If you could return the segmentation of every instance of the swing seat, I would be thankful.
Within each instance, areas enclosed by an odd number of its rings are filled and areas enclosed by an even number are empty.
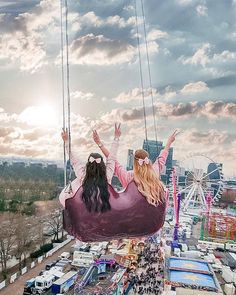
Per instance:
[[[72,198],[67,199],[65,203],[65,208],[63,214],[63,225],[65,230],[71,235],[84,242],[95,242],[115,240],[116,239],[141,237],[153,235],[155,233],[163,226],[165,220],[166,202],[161,203],[156,207],[148,203],[143,195],[138,190],[136,185],[133,180],[128,186],[124,192],[117,193],[109,184],[109,189],[110,197],[109,201],[112,209],[103,213],[99,213],[89,212],[82,200],[82,187],[79,188]]]

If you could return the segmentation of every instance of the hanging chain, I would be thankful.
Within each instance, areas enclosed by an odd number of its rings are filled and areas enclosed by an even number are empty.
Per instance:
[[[139,66],[140,75],[141,89],[142,98],[143,108],[144,119],[145,131],[145,138],[147,145],[147,149],[149,153],[148,135],[147,132],[147,119],[146,112],[145,101],[144,90],[143,75],[141,57],[140,44],[139,31],[138,24],[137,7],[136,0],[134,0],[135,12],[135,20],[136,26],[137,42],[138,48]]]
[[[141,0],[142,14],[143,21],[144,33],[145,42],[146,50],[146,54],[148,66],[148,71],[149,81],[150,91],[152,103],[152,110],[153,116],[154,128],[156,144],[157,149],[158,151],[157,134],[156,117],[155,113],[154,102],[153,89],[152,84],[151,73],[150,66],[149,49],[148,51],[147,36],[146,25],[145,14],[144,9],[143,0]]]
[[[63,129],[64,131],[66,127],[65,116],[66,118],[65,109],[65,88],[64,69],[64,52],[63,27],[63,0],[60,0],[60,16],[61,34],[61,73],[62,91],[62,99],[63,117]],[[66,160],[66,148],[64,140],[63,142],[63,154],[64,164],[64,187],[65,187],[67,183],[67,179]]]

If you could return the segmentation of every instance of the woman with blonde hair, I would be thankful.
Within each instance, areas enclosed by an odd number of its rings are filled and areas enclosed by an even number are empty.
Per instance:
[[[163,184],[160,179],[160,175],[163,170],[166,160],[168,156],[169,150],[177,135],[179,131],[175,130],[169,138],[165,147],[160,153],[154,163],[150,161],[148,152],[142,149],[136,150],[134,156],[134,167],[133,171],[127,171],[116,159],[115,166],[115,174],[118,178],[124,188],[126,188],[130,182],[134,180],[140,193],[146,198],[147,202],[155,206],[157,206],[161,203],[165,201],[165,189]],[[100,148],[104,155],[107,157],[109,156],[109,152],[101,141],[99,135],[95,129],[93,132],[93,138],[95,142]],[[118,147],[118,140],[116,143]]]

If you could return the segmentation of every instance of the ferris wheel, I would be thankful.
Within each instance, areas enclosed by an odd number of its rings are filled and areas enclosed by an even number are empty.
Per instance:
[[[206,199],[206,195],[210,192],[212,197],[213,204],[217,204],[221,197],[223,192],[224,186],[224,176],[222,170],[222,165],[217,163],[207,156],[202,154],[195,154],[181,162],[181,167],[185,168],[184,176],[179,174],[177,178],[178,180],[177,182],[178,190],[181,195],[183,200],[182,209],[185,213],[188,209],[205,209],[207,205]]]

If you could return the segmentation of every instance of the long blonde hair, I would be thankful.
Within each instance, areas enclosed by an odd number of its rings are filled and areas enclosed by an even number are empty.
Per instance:
[[[149,203],[155,206],[159,205],[161,203],[165,200],[164,187],[158,175],[153,168],[150,160],[148,164],[144,163],[141,166],[138,162],[139,159],[144,159],[149,157],[149,154],[144,150],[140,149],[135,151],[134,160],[134,180],[137,185],[138,189],[146,198],[148,202]]]

